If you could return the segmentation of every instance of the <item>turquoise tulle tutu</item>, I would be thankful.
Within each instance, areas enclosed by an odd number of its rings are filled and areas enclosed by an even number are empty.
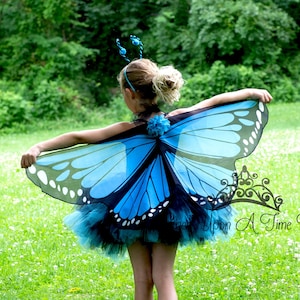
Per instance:
[[[214,241],[218,238],[229,238],[234,232],[235,226],[234,221],[235,211],[230,205],[216,210],[208,210],[195,205],[191,205],[190,200],[176,199],[167,210],[144,224],[140,227],[130,228],[119,226],[113,219],[106,206],[100,203],[87,205],[78,207],[74,212],[65,217],[64,223],[78,236],[81,245],[88,248],[101,248],[111,257],[123,255],[128,246],[137,241],[144,243],[155,243],[176,244],[185,245],[191,243],[203,244],[206,241]]]

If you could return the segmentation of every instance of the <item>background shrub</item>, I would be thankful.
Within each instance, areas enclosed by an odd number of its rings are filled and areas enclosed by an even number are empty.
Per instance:
[[[248,67],[239,65],[235,65],[226,67],[221,61],[216,61],[207,73],[199,73],[187,79],[182,91],[182,96],[181,100],[178,104],[178,106],[190,106],[200,101],[221,93],[250,87],[263,88],[268,88],[267,82],[270,80],[266,72],[259,70],[255,71],[252,67]]]
[[[293,102],[300,101],[300,84],[297,82],[293,82],[291,78],[284,76],[283,78],[279,79],[278,83],[273,87],[272,92],[275,101],[282,102]]]
[[[12,91],[6,91],[0,90],[0,129],[4,128],[8,128],[24,122],[28,120],[29,114],[28,115],[30,105],[21,95],[16,93]]]

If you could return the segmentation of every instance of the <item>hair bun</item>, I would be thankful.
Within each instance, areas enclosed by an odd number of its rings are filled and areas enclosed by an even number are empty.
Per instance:
[[[183,85],[184,81],[183,81],[181,73],[172,66],[166,66],[160,68],[157,73],[152,79],[153,89],[157,96],[161,98],[161,100],[169,104],[172,104],[180,99],[180,89]]]
[[[167,79],[166,80],[166,85],[172,90],[176,88],[175,83],[173,80]]]

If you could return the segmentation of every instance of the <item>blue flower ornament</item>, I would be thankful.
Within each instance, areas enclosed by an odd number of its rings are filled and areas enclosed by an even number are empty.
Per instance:
[[[165,115],[156,115],[155,117],[151,118],[148,122],[147,128],[149,136],[157,137],[162,135],[169,130],[170,126],[170,121],[163,116]]]

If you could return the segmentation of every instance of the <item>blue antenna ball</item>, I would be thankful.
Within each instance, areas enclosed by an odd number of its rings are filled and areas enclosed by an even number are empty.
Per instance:
[[[136,46],[140,45],[140,41],[136,38],[134,38],[132,39],[132,43],[135,47]]]
[[[119,53],[121,55],[126,55],[126,51],[127,52],[125,48],[120,48]]]
[[[143,44],[139,38],[133,35],[130,35],[130,37],[131,41],[134,46],[139,46],[139,54],[140,58],[142,58],[143,50]],[[126,56],[127,50],[123,47],[121,46],[120,41],[117,37],[116,42],[116,44],[119,49],[119,54],[128,62],[130,62],[130,59],[127,57]]]

